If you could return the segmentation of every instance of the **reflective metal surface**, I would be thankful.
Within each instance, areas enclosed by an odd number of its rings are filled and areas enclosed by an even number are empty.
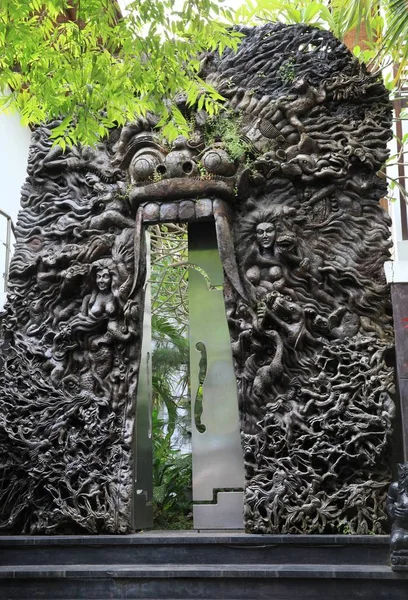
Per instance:
[[[137,394],[135,428],[134,490],[133,517],[133,529],[153,528],[153,512],[151,503],[153,492],[153,478],[152,469],[153,461],[152,428],[151,418],[152,410],[152,384],[151,361],[151,298],[150,271],[150,236],[146,231],[146,241],[147,251],[146,255],[147,265],[147,272],[145,288],[145,300],[143,330],[143,337]]]
[[[12,234],[15,235],[14,225],[11,217],[7,213],[0,209],[0,217],[4,217],[6,220],[6,237],[5,241],[1,241],[1,245],[3,245],[5,249],[5,257],[3,279],[4,277],[4,292],[7,292],[7,286],[9,269],[12,249],[12,242],[11,238]]]
[[[243,491],[223,491],[216,494],[216,503],[201,504],[193,506],[193,512],[194,528],[199,530],[204,529],[243,529]]]
[[[229,528],[243,528],[243,492],[244,482],[244,469],[240,435],[236,382],[234,371],[222,289],[223,274],[217,246],[214,223],[189,224],[189,262],[208,273],[209,282],[199,269],[189,268],[190,363],[191,377],[193,477],[194,527],[200,529]],[[212,504],[215,490],[221,490],[227,488],[235,491],[218,492],[217,502]]]

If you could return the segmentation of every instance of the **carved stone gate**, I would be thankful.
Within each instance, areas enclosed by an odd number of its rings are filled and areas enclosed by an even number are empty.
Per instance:
[[[244,31],[244,38],[236,54],[208,55],[202,65],[202,77],[225,97],[224,110],[215,118],[188,106],[182,94],[175,101],[193,125],[191,135],[171,142],[162,139],[157,119],[151,115],[114,133],[96,148],[73,148],[64,153],[49,140],[55,123],[35,131],[16,235],[16,249],[10,271],[10,291],[2,320],[0,446],[4,458],[0,488],[0,523],[4,530],[26,533],[123,532],[132,531],[132,509],[144,501],[147,484],[142,480],[139,457],[134,461],[134,412],[143,334],[145,264],[144,223],[164,221],[214,221],[223,274],[223,291],[236,381],[245,468],[244,519],[248,533],[382,533],[386,528],[384,501],[391,474],[390,448],[395,413],[393,375],[389,359],[393,342],[388,292],[383,275],[383,263],[389,256],[389,220],[378,204],[387,187],[377,173],[386,159],[391,119],[388,95],[380,79],[366,70],[332,34],[303,25],[268,24]],[[203,382],[203,410],[197,428],[198,442],[216,433],[218,404],[209,384],[220,376],[231,379],[229,366],[216,373],[207,362],[207,380]],[[211,352],[200,330],[192,345],[192,362],[196,370],[194,399],[200,401],[200,375],[196,368]],[[221,484],[214,468],[214,484],[197,493],[196,500],[208,502],[219,487],[235,490],[240,484]],[[215,507],[205,503],[196,509],[196,522]],[[146,433],[147,413],[137,425]],[[208,292],[209,303],[219,293]]]

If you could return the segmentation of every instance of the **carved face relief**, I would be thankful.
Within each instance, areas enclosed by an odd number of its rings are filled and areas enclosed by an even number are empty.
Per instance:
[[[99,290],[101,291],[105,291],[109,289],[110,289],[111,281],[111,275],[110,271],[106,268],[105,268],[98,270],[96,274],[96,284]]]
[[[257,241],[259,246],[264,249],[268,249],[272,248],[275,241],[276,235],[276,231],[274,225],[270,223],[259,223],[256,228],[256,233]]]

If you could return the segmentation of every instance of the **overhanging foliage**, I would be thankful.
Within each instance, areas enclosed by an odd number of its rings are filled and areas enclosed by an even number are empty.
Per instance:
[[[53,131],[57,144],[94,143],[112,127],[134,120],[150,111],[160,117],[164,135],[171,139],[188,127],[183,115],[171,100],[181,90],[185,90],[187,103],[201,105],[211,114],[216,110],[220,95],[198,77],[202,51],[215,50],[222,52],[225,47],[237,48],[239,34],[228,29],[232,19],[231,11],[221,7],[222,0],[185,0],[178,11],[173,0],[135,0],[127,6],[126,12],[122,17],[114,0],[19,0],[3,0],[0,7],[0,90],[12,89],[11,95],[0,96],[0,109],[18,110],[25,125],[47,122],[63,117],[63,122]]]

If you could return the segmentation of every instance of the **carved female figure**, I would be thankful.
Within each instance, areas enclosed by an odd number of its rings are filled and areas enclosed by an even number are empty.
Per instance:
[[[82,332],[89,332],[86,339],[87,351],[87,357],[90,367],[89,371],[83,374],[83,379],[90,379],[89,383],[94,387],[101,389],[105,388],[104,378],[110,373],[113,364],[114,352],[112,331],[119,328],[118,317],[120,303],[119,294],[112,283],[116,274],[113,261],[109,259],[101,259],[94,264],[93,271],[95,287],[91,294],[86,296],[83,301],[80,314],[70,322],[71,333]]]
[[[95,283],[95,289],[90,296],[85,297],[82,306],[81,313],[88,316],[90,321],[94,320],[97,321],[113,318],[117,311],[117,299],[114,294],[112,288],[112,281],[113,273],[106,260],[96,262]]]
[[[118,317],[120,305],[119,294],[113,282],[117,273],[112,259],[102,259],[95,262],[91,268],[91,274],[94,284],[94,288],[91,293],[85,296],[79,312],[66,322],[54,339],[54,349],[60,356],[64,355],[64,365],[58,364],[54,374],[57,378],[65,375],[67,370],[66,357],[66,352],[61,353],[62,349],[72,350],[69,360],[69,371],[79,369],[80,383],[90,391],[101,393],[105,389],[104,379],[109,373],[112,367],[113,359],[113,332],[119,329]],[[76,365],[76,347],[82,347],[85,352],[81,352],[81,364]]]
[[[291,294],[290,290],[287,289],[281,259],[281,250],[278,239],[279,213],[269,211],[269,215],[265,212],[252,215],[251,222],[248,223],[251,241],[248,252],[244,257],[243,262],[245,276],[255,288],[255,296],[258,301],[264,299],[268,293],[277,292]],[[287,209],[287,211],[293,211],[293,209]]]
[[[282,278],[282,271],[279,265],[275,264],[276,260],[273,252],[276,235],[276,230],[273,223],[261,222],[256,226],[256,241],[259,252],[259,258],[264,259],[258,261],[262,264],[254,264],[246,270],[246,276],[254,285],[261,289],[261,293],[265,290],[273,291],[279,289]],[[266,266],[266,262],[271,263]]]
[[[118,308],[118,301],[117,294],[114,293],[112,285],[114,268],[113,263],[110,259],[103,259],[94,263],[91,268],[91,274],[94,284],[94,288],[91,293],[86,295],[83,300],[79,313],[72,317],[65,325],[70,328],[71,334],[78,332],[90,332],[98,329],[104,324],[115,316]]]

